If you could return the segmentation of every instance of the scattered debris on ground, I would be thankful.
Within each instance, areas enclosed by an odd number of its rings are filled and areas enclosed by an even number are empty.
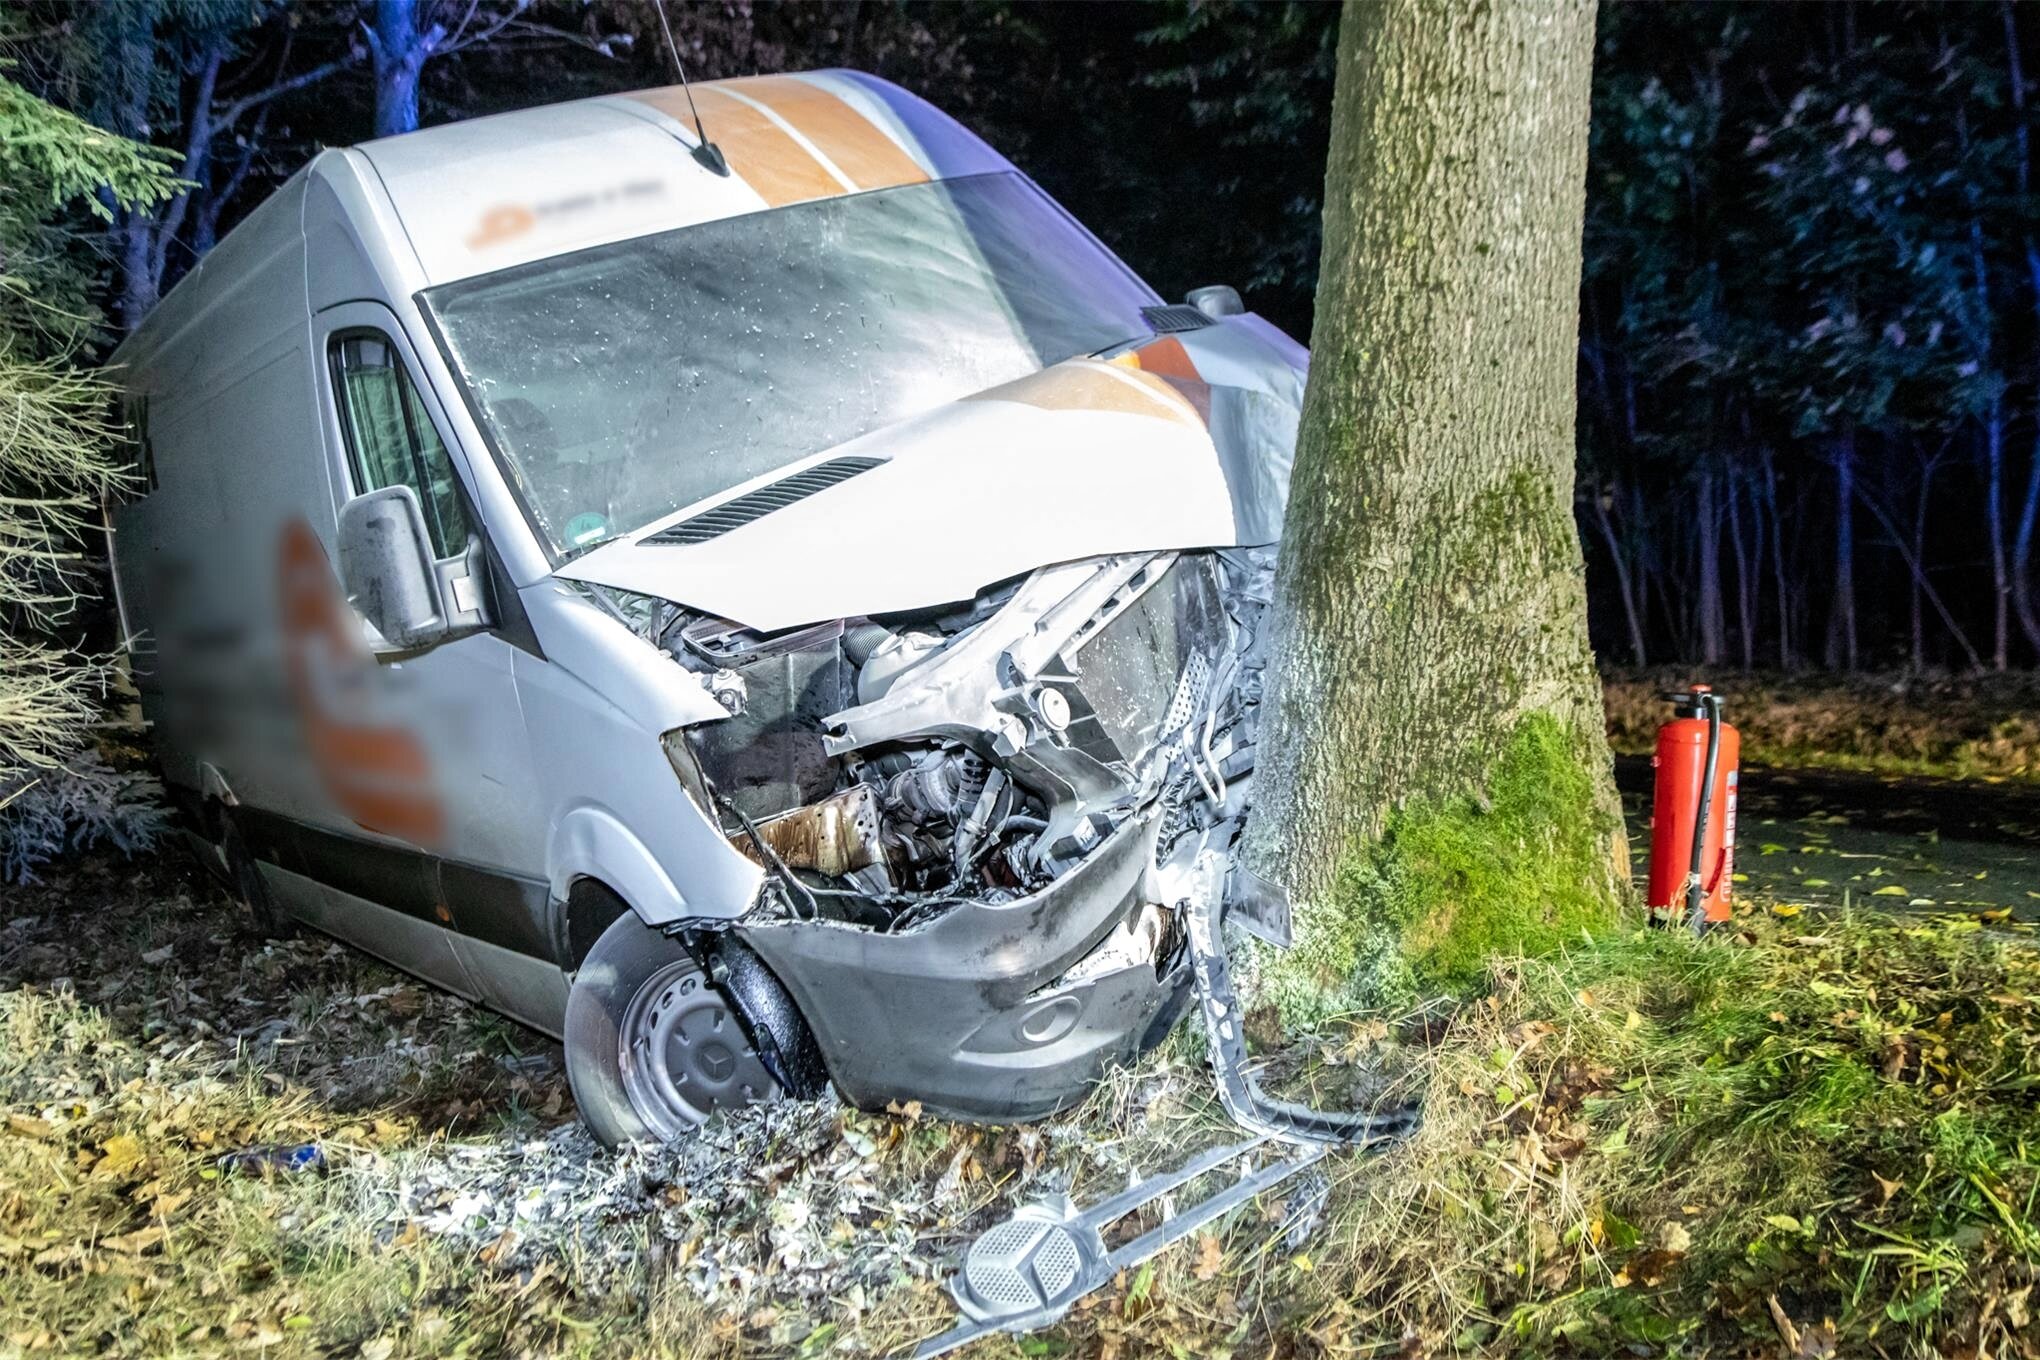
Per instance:
[[[871,1115],[824,1103],[749,1109],[676,1146],[605,1155],[576,1126],[552,1044],[317,937],[262,941],[209,886],[91,857],[0,901],[0,1356],[265,1354],[282,1356],[895,1354],[954,1320],[940,1276],[976,1230],[1053,1189],[1089,1201],[1232,1137],[1188,1041],[1171,1045],[1061,1119],[1018,1129],[959,1128],[906,1109]],[[1638,929],[1495,966],[1482,999],[1413,1017],[1347,1017],[1313,1036],[1295,1078],[1332,1104],[1396,1071],[1426,1091],[1426,1125],[1408,1144],[1375,1159],[1338,1158],[1113,1282],[1047,1334],[981,1341],[972,1354],[1352,1356],[1465,1353],[2040,1356],[2040,1101],[2040,955],[2012,923],[1795,911],[1783,903],[1749,909],[1729,934],[1704,942]]]

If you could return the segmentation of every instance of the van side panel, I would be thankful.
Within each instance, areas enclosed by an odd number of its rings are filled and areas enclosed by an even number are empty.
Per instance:
[[[305,266],[299,220],[303,177],[286,184],[171,294],[117,357],[131,392],[145,399],[156,489],[115,511],[115,563],[137,640],[138,669],[146,673],[145,707],[155,723],[167,777],[195,788],[201,759],[225,770],[236,794],[290,814],[313,805],[306,781],[284,676],[279,541],[287,525],[300,524],[325,541],[333,535],[331,495],[317,431],[304,310]]]

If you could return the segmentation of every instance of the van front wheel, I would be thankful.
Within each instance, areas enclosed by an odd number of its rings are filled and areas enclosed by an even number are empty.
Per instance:
[[[628,910],[607,927],[581,964],[569,995],[564,1031],[568,1075],[583,1120],[606,1146],[633,1141],[669,1142],[694,1130],[713,1110],[779,1098],[780,1090],[756,1052],[730,1004],[680,943],[646,926]]]

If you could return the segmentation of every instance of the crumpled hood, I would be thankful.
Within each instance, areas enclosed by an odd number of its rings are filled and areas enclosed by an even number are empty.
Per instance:
[[[601,546],[558,569],[563,577],[658,597],[765,633],[831,619],[915,609],[968,599],[987,586],[1051,563],[1113,553],[1268,543],[1279,537],[1307,362],[1303,349],[1259,318],[1244,316],[1153,342],[1112,360],[1076,358],[884,427]],[[817,463],[852,457],[884,460],[876,466],[700,543],[648,542],[663,530]]]

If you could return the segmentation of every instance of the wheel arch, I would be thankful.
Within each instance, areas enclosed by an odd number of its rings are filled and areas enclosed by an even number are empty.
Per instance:
[[[572,809],[555,824],[548,844],[548,896],[552,905],[554,938],[562,948],[562,965],[572,971],[587,951],[571,952],[572,928],[577,888],[584,902],[596,888],[618,900],[649,926],[681,918],[688,913],[685,896],[651,851],[623,822],[602,807],[584,805]]]

